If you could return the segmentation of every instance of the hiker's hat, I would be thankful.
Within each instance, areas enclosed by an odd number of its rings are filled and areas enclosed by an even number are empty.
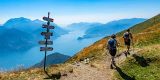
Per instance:
[[[128,33],[130,30],[131,29],[127,29]]]
[[[117,35],[113,34],[112,33],[111,38],[116,38],[116,36]]]

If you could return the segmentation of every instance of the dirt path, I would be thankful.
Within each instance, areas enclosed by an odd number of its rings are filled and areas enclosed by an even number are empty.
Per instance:
[[[115,60],[117,64],[120,64],[125,61],[126,57],[125,53],[124,55],[125,52],[126,51],[122,52],[117,56],[116,56]],[[142,50],[140,49],[135,49],[137,50],[132,50],[130,51],[130,55],[126,55],[128,56],[132,56],[132,55],[137,53],[138,52]]]
[[[65,77],[63,77],[59,80],[111,80],[112,71],[108,68],[110,67],[105,64],[107,63],[103,63],[102,61],[102,63],[94,65],[95,66],[91,65],[82,63],[79,63],[79,66],[73,65],[73,73],[66,74],[68,75]]]
[[[79,63],[77,67],[77,63],[76,65],[71,65],[73,68],[73,73],[67,73],[67,76],[62,76],[60,80],[112,80],[113,74],[115,70],[114,69],[110,69],[110,58],[107,58],[106,60],[98,62],[94,64],[89,64]],[[126,58],[125,54],[122,52],[121,55],[117,56],[115,60],[116,60],[116,64],[119,64],[125,60]],[[131,51],[130,54],[131,55],[137,52]]]

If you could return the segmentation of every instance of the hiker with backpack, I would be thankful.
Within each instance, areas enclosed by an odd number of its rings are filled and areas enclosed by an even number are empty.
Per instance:
[[[128,56],[126,55],[130,55],[129,50],[130,50],[131,40],[133,43],[133,37],[131,31],[130,33],[130,29],[128,29],[123,35],[125,46],[126,44],[127,50],[125,53],[126,57]]]
[[[108,42],[107,47],[107,48],[111,56],[111,65],[110,66],[112,70],[113,68],[113,67],[115,64],[115,60],[114,60],[117,50],[118,42],[117,44],[116,35],[114,33],[112,36],[111,34],[111,38],[108,40],[107,44]]]

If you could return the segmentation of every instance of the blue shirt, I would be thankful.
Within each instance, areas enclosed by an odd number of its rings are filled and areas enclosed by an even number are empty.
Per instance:
[[[116,49],[117,44],[117,40],[112,38],[108,40],[108,45],[109,49]]]

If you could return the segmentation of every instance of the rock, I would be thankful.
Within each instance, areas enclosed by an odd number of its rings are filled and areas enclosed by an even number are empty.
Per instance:
[[[51,77],[55,79],[60,79],[61,77],[61,73],[59,71],[58,73],[52,74],[52,76]]]
[[[67,76],[67,73],[63,73],[65,74],[62,74],[62,76]]]
[[[73,69],[70,69],[69,72],[72,73],[73,73]]]

